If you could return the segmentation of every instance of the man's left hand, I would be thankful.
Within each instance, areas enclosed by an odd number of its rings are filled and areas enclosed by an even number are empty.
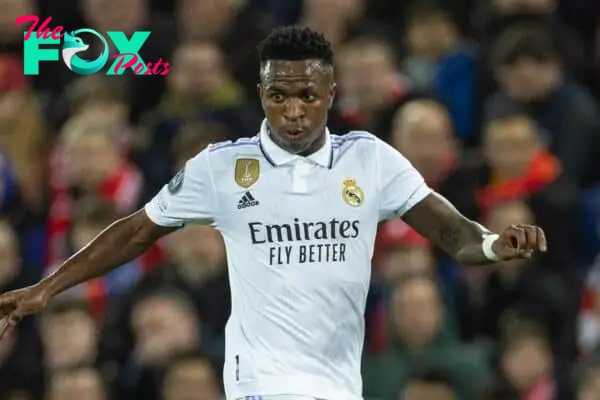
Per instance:
[[[493,244],[492,249],[501,260],[522,259],[530,259],[535,252],[546,252],[547,248],[547,244],[545,235],[542,229],[536,226],[530,225],[519,224],[510,226],[500,234],[498,239]]]

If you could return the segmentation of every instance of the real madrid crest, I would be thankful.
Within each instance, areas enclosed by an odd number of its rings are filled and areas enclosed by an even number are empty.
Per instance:
[[[364,193],[360,187],[356,183],[355,179],[348,179],[343,181],[343,185],[342,196],[343,200],[349,205],[353,207],[357,207],[361,206],[364,201]]]
[[[259,160],[257,159],[242,158],[236,160],[235,169],[235,180],[238,185],[244,188],[248,188],[258,181],[260,173],[260,167]]]

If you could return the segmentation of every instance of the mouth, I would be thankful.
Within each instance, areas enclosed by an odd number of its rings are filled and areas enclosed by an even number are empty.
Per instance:
[[[306,132],[304,129],[300,128],[286,128],[282,130],[282,134],[290,141],[296,141],[300,140],[304,137]]]

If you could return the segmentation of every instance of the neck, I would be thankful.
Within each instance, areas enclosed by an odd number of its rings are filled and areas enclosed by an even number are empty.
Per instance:
[[[308,156],[316,152],[322,148],[325,144],[326,140],[326,136],[324,128],[323,130],[320,134],[317,140],[316,140],[303,152],[302,152],[298,154],[304,157]]]
[[[319,128],[320,132],[318,138],[312,143],[304,150],[294,154],[304,157],[310,156],[319,150],[325,145],[326,141],[326,129],[324,126],[323,128]],[[288,151],[285,146],[277,139],[276,135],[272,135],[271,129],[267,125],[267,133],[272,141],[278,146],[283,149]]]

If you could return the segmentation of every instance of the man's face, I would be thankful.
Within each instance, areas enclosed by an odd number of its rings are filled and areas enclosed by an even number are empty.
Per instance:
[[[184,35],[209,41],[219,41],[219,39],[227,30],[236,15],[237,7],[234,0],[185,0],[177,2],[177,18],[180,24],[183,28]]]
[[[180,274],[189,281],[195,283],[202,283],[205,279],[213,276],[224,268],[226,258],[225,249],[222,238],[219,232],[214,229],[207,226],[191,225],[173,233],[173,234],[168,240],[170,254]]]
[[[419,279],[405,284],[395,290],[392,299],[392,310],[394,323],[395,327],[400,335],[409,346],[420,346],[424,345],[435,336],[438,329],[442,314],[438,290],[434,282],[427,279]]]
[[[458,39],[458,32],[454,22],[443,14],[432,15],[421,18],[417,18],[409,22],[406,33],[408,49],[409,54],[414,57],[431,60],[434,60],[445,52],[449,48],[452,43]]]
[[[520,390],[527,390],[539,379],[550,372],[552,367],[552,360],[547,348],[542,344],[541,340],[533,339],[525,339],[516,344],[502,355],[502,360],[501,364],[502,370],[509,382],[516,388]]]
[[[406,156],[427,181],[433,181],[439,178],[447,166],[449,158],[455,153],[455,146],[451,122],[446,112],[436,105],[415,104],[405,105],[406,109],[400,109],[394,117],[392,132],[392,144]]]
[[[76,185],[86,187],[92,187],[100,184],[118,164],[119,158],[117,144],[110,141],[109,135],[100,133],[90,133],[75,139],[67,145],[67,153],[69,158],[68,171],[73,183]]]
[[[320,20],[339,21],[345,23],[353,20],[359,17],[364,7],[364,0],[303,0],[303,12],[309,21]]]
[[[382,44],[372,44],[372,45],[346,49],[341,52],[337,66],[339,74],[342,97],[352,104],[356,104],[361,109],[370,111],[377,110],[385,106],[389,100],[390,92],[393,88],[390,83],[397,78],[392,56],[390,49]]]
[[[209,363],[202,360],[181,363],[172,368],[167,375],[164,386],[164,400],[218,400],[222,398],[217,382],[214,371]]]
[[[177,353],[196,349],[199,344],[199,327],[196,317],[176,303],[168,299],[158,298],[151,298],[143,301],[135,306],[132,316],[132,326],[136,339],[135,352],[138,362],[145,365],[161,365],[166,362]]]
[[[532,59],[521,59],[510,65],[505,66],[499,69],[497,77],[503,90],[510,98],[516,101],[527,102],[545,100],[553,91],[560,76],[560,68],[557,61],[550,60],[546,61],[540,61]]]
[[[44,346],[47,366],[52,370],[73,366],[79,363],[88,361],[93,359],[96,353],[98,337],[97,334],[97,328],[91,317],[82,311],[75,310],[57,315],[48,316],[42,319],[42,339]]]
[[[106,398],[104,388],[98,372],[93,369],[78,371],[71,373],[60,374],[52,380],[48,396],[50,400],[78,400],[82,399],[91,400],[102,400]]]
[[[0,8],[2,11],[0,14],[0,38],[5,39],[15,39],[19,37],[22,40],[24,30],[27,30],[30,25],[16,25],[15,22],[16,18],[26,15],[37,14],[36,9],[35,2],[31,0],[0,0]]]
[[[392,283],[397,282],[407,277],[416,275],[421,276],[433,276],[433,256],[431,252],[427,247],[417,246],[407,246],[394,249],[387,254],[383,259],[381,265],[383,277],[387,282]]]
[[[211,96],[222,84],[225,77],[225,73],[223,66],[222,54],[218,48],[212,44],[208,43],[200,43],[202,44],[187,45],[178,49],[175,55],[175,62],[178,67],[169,75],[170,79],[170,85],[176,92],[192,96]]]
[[[495,173],[504,177],[512,177],[521,175],[526,170],[539,146],[538,135],[533,124],[526,119],[518,118],[511,121],[492,123],[486,130],[484,142],[484,150],[485,158]]]
[[[335,86],[333,82],[331,67],[325,65],[317,60],[308,60],[304,61],[267,61],[261,71],[261,82],[258,87],[262,106],[271,131],[271,137],[275,143],[290,153],[306,155],[318,150],[324,143],[325,139],[324,130],[327,122],[328,110],[333,102]]]

